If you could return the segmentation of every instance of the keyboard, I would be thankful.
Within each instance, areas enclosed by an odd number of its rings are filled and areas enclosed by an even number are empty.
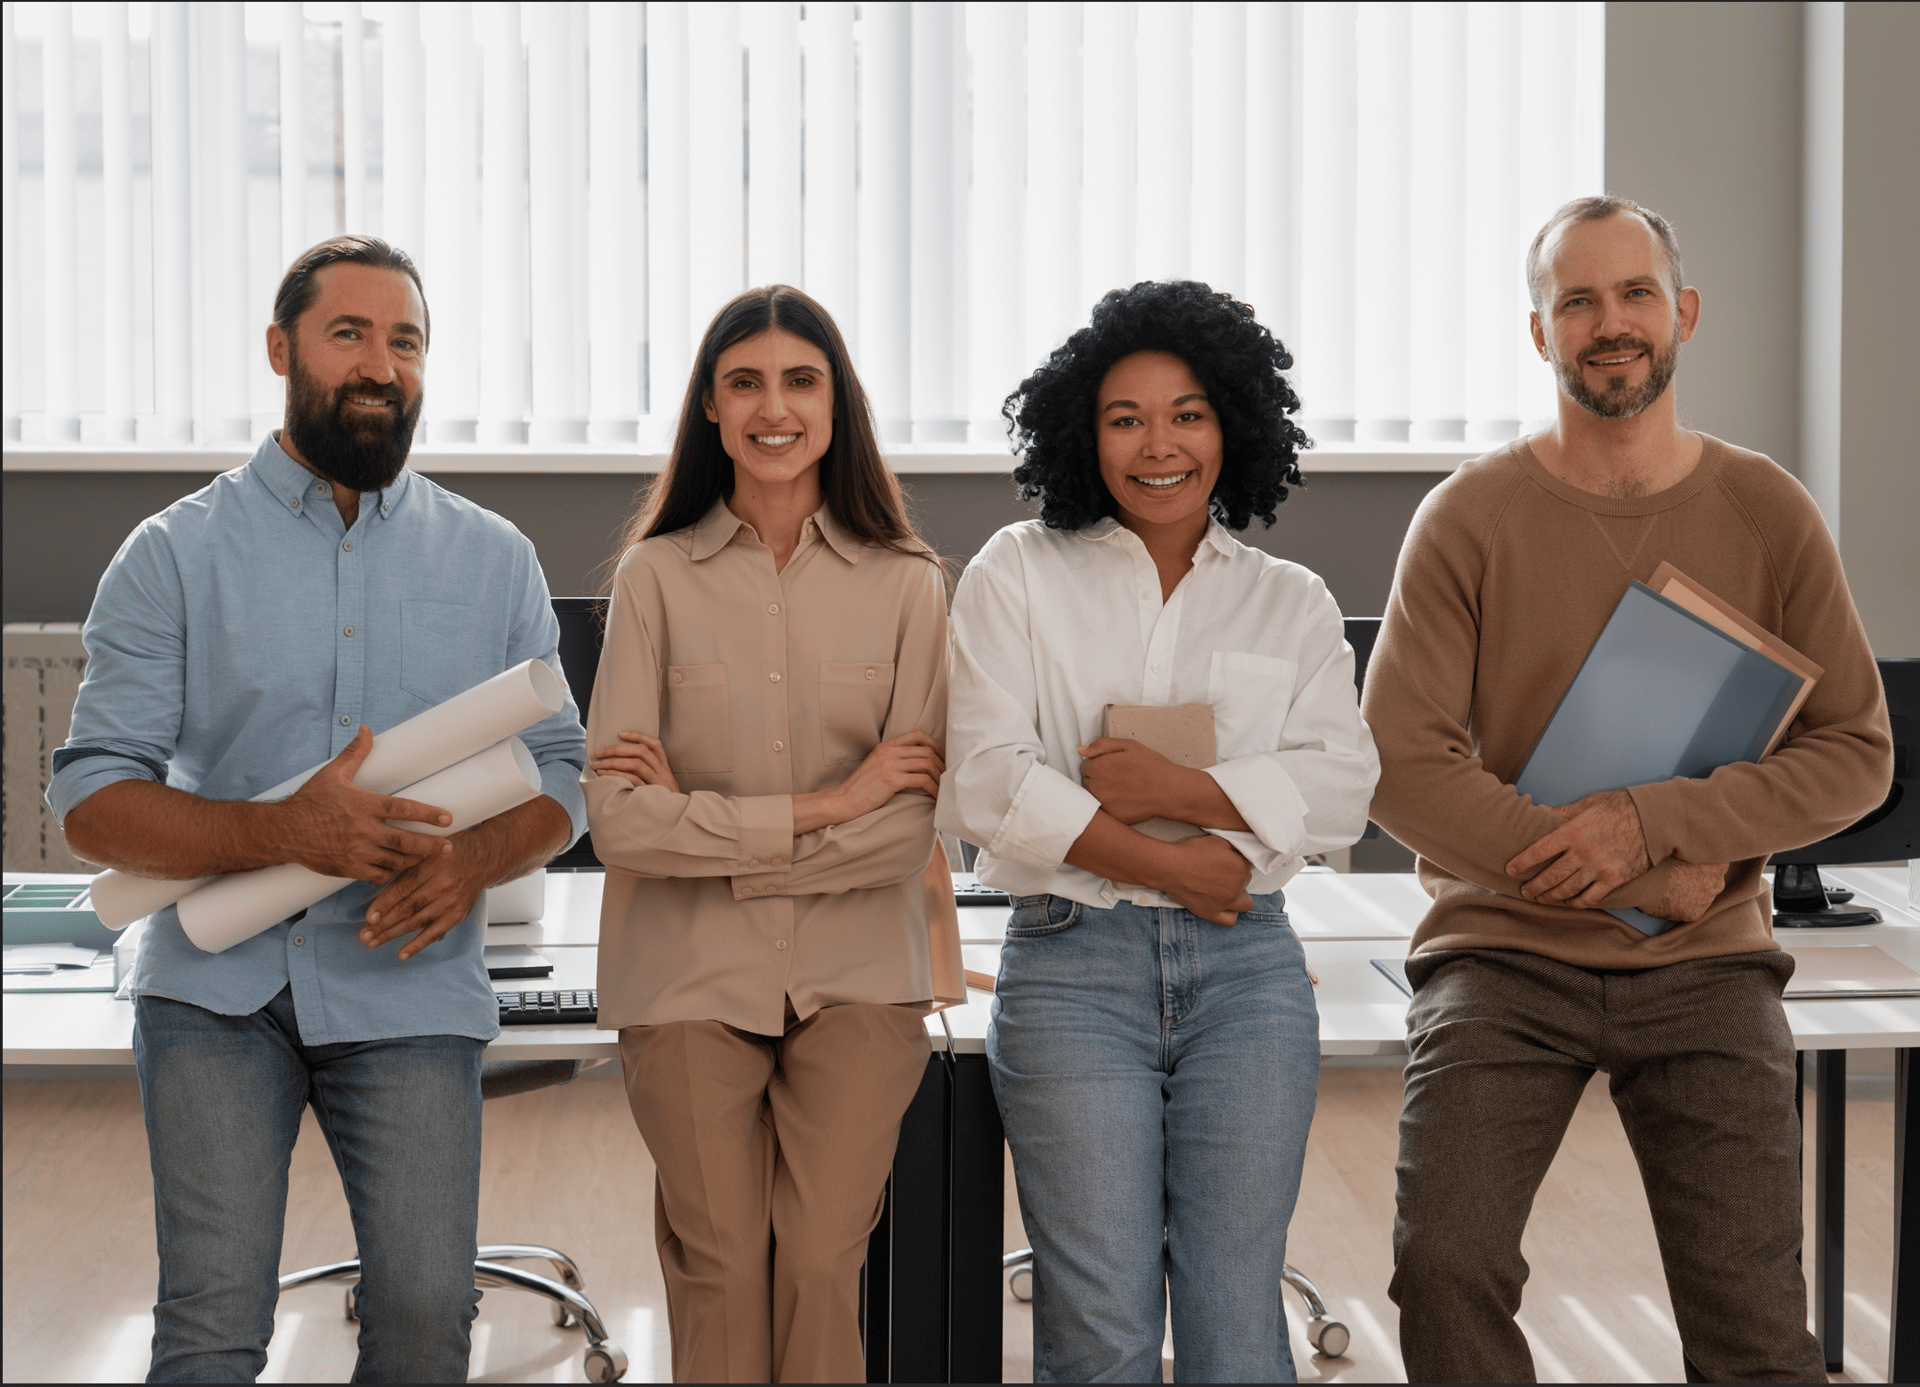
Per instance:
[[[1011,900],[1003,891],[973,883],[956,883],[954,889],[955,902],[957,907],[1001,907],[1010,906]]]
[[[501,1025],[555,1025],[586,1022],[591,1023],[597,1021],[597,990],[582,990],[495,992]]]

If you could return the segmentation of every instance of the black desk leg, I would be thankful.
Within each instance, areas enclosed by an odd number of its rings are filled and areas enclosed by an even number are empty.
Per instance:
[[[921,1085],[904,1116],[882,1220],[869,1241],[867,1284],[867,1365],[869,1382],[938,1383],[950,1381],[948,1360],[948,1316],[951,1243],[950,1203],[953,1069],[944,1055],[930,1057]]]
[[[1894,1249],[1887,1377],[1888,1382],[1920,1382],[1920,1206],[1920,1088],[1920,1052],[1910,1048],[1896,1050],[1893,1193],[1894,1203]]]
[[[1816,1052],[1815,1217],[1813,1287],[1815,1331],[1829,1372],[1841,1372],[1843,1352],[1845,1177],[1846,1139],[1846,1050],[1825,1050]]]
[[[984,1055],[963,1054],[956,1057],[954,1100],[950,1369],[952,1382],[999,1382],[1002,1378],[1004,1285],[1002,1275],[1005,1164],[1003,1131]]]

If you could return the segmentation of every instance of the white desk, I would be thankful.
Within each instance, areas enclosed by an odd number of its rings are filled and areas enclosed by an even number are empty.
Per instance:
[[[1308,871],[1287,886],[1288,910],[1318,980],[1322,1056],[1404,1056],[1406,999],[1369,961],[1403,955],[1413,927],[1426,909],[1427,896],[1410,874],[1351,876]],[[1902,1299],[1899,1271],[1904,1252],[1920,1258],[1920,1217],[1904,1198],[1909,1165],[1920,1191],[1920,1151],[1913,1053],[1920,1045],[1920,999],[1788,1002],[1786,1012],[1798,1050],[1816,1053],[1817,1092],[1843,1094],[1846,1050],[1893,1049],[1898,1053],[1896,1099],[1894,1332],[1890,1352],[1890,1381],[1920,1377],[1920,1328],[1901,1333],[1905,1301],[1920,1301],[1917,1270]],[[131,1065],[132,1006],[105,994],[6,994],[4,1002],[5,1064]],[[541,924],[491,927],[490,942],[538,944],[556,964],[553,978],[500,981],[497,988],[564,988],[593,986],[602,876],[558,872],[547,877],[547,908]],[[1815,1320],[1831,1362],[1839,1362],[1844,1171],[1843,1105],[1821,1102],[1816,1112]],[[1900,873],[1834,869],[1824,875],[1882,911],[1887,923],[1859,929],[1783,932],[1782,942],[1794,950],[1869,943],[1920,969],[1920,917],[1907,907]],[[560,1027],[508,1027],[485,1051],[488,1059],[617,1058],[617,1034],[577,1025]],[[951,1033],[955,1056],[981,1055],[989,1019],[987,995],[973,992],[968,1004],[929,1017],[928,1029],[941,1049]],[[976,907],[960,912],[965,966],[995,975],[1008,910]]]

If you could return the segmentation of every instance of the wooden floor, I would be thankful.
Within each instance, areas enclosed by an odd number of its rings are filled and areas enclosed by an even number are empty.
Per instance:
[[[7,1083],[4,1155],[4,1379],[9,1382],[137,1382],[147,1366],[155,1269],[151,1198],[137,1093],[131,1081]],[[669,1364],[662,1287],[651,1239],[651,1165],[615,1082],[590,1076],[568,1086],[488,1103],[480,1225],[482,1241],[545,1242],[569,1252],[582,1267],[589,1293],[632,1362],[627,1381],[666,1380]],[[1534,1270],[1522,1317],[1543,1381],[1682,1381],[1679,1350],[1639,1180],[1602,1084],[1591,1087],[1540,1196],[1524,1247]],[[1348,1357],[1330,1361],[1307,1350],[1298,1302],[1288,1296],[1301,1381],[1402,1381],[1394,1309],[1387,1299],[1399,1074],[1394,1069],[1326,1069],[1288,1259],[1314,1279],[1354,1336]],[[1842,1381],[1882,1381],[1886,1354],[1891,1222],[1892,1104],[1854,1101],[1849,1108],[1848,1349]],[[582,1334],[554,1328],[544,1303],[517,1292],[488,1292],[474,1332],[473,1381],[581,1381]],[[312,1286],[283,1298],[264,1381],[346,1381],[354,1361],[354,1326],[343,1319],[340,1289]],[[352,1255],[345,1205],[329,1157],[310,1119],[296,1151],[282,1268],[288,1270]],[[1030,1379],[1030,1319],[1026,1306],[1006,1298],[1006,1380]],[[1025,1245],[1008,1188],[1007,1246]]]

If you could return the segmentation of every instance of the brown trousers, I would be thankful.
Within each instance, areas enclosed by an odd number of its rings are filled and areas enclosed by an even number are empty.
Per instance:
[[[674,1380],[717,1382],[865,1381],[859,1318],[859,1275],[879,1212],[903,1114],[922,1081],[930,1052],[923,1014],[909,1007],[859,1004],[824,1008],[776,1038],[752,1034],[709,1020],[622,1029],[621,1053],[630,1106],[656,1164],[655,1234],[666,1285]]]
[[[1807,1325],[1807,1292],[1797,1256],[1802,1244],[1801,1135],[1796,1117],[1794,1048],[1779,998],[1794,966],[1783,951],[1732,955],[1631,972],[1582,969],[1522,951],[1473,949],[1415,955],[1406,965],[1415,992],[1408,1016],[1410,1057],[1400,1132],[1394,1275],[1388,1293],[1401,1310],[1400,1342],[1409,1381],[1532,1382],[1534,1362],[1515,1319],[1528,1269],[1520,1244],[1532,1203],[1592,1073],[1604,1069],[1648,1197],[1690,1382],[1825,1381],[1823,1356]]]

